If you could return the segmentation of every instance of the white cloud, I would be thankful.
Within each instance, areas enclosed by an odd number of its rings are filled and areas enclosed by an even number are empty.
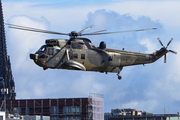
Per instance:
[[[154,51],[159,49],[158,48],[156,44],[152,42],[151,41],[149,38],[144,38],[146,39],[141,39],[139,42],[139,43],[147,48],[147,51],[144,52],[149,53],[156,52]]]
[[[134,101],[127,103],[122,106],[125,108],[133,108],[137,110],[147,111],[150,112],[148,111],[153,111],[156,107],[158,104],[159,103],[155,100],[148,100],[146,101]]]
[[[32,52],[34,52],[39,49],[41,45],[43,45],[45,40],[47,37],[48,36],[44,34],[40,34],[26,31],[12,29],[8,29],[7,36],[7,41],[9,53],[11,54],[11,58],[14,60],[12,62],[15,68],[22,67],[24,67],[26,63],[28,66],[28,63],[26,62],[29,58],[29,54]],[[41,20],[36,20],[31,18],[24,15],[19,15],[21,16],[15,16],[11,17],[8,21],[9,23],[17,25],[35,27],[43,29],[47,29],[49,25],[47,20],[45,18],[41,18]]]

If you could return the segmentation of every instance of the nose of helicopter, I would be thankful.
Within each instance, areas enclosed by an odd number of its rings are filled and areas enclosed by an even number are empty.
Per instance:
[[[37,60],[38,56],[38,54],[30,54],[30,59]]]

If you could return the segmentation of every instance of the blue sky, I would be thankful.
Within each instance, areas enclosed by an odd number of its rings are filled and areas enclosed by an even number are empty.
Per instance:
[[[175,114],[180,111],[179,107],[180,103],[180,97],[179,93],[180,87],[180,74],[179,54],[175,55],[170,53],[167,56],[167,63],[164,64],[163,58],[154,63],[143,66],[143,65],[127,67],[124,67],[121,73],[122,77],[123,77],[121,81],[118,80],[116,74],[111,73],[105,74],[94,72],[87,72],[64,70],[53,70],[49,69],[45,71],[41,68],[35,65],[33,61],[29,59],[29,54],[34,53],[45,43],[45,39],[54,38],[69,38],[65,36],[50,35],[14,30],[10,29],[6,27],[6,34],[8,54],[11,59],[11,65],[16,87],[17,98],[56,98],[87,97],[90,92],[104,94],[105,104],[105,112],[110,112],[111,109],[117,108],[118,105],[122,105],[125,108],[134,108],[138,110],[142,110],[154,113],[171,113]],[[154,31],[149,31],[134,33],[128,33],[99,36],[87,36],[97,47],[101,41],[105,41],[108,48],[120,49],[125,48],[125,50],[146,53],[151,53],[161,48],[161,46],[157,40],[159,36],[165,46],[171,38],[174,38],[173,42],[170,44],[169,48],[180,53],[180,38],[179,34],[180,28],[179,16],[180,10],[180,2],[171,0],[148,1],[112,0],[100,1],[90,0],[84,1],[80,0],[70,1],[65,0],[60,2],[58,0],[50,1],[46,1],[19,0],[15,2],[12,0],[2,0],[3,9],[5,22],[55,31],[68,33],[74,30],[78,31],[90,25],[95,25],[95,27],[88,31],[95,31],[105,29],[109,31],[130,30],[146,28],[157,27],[158,29]]]

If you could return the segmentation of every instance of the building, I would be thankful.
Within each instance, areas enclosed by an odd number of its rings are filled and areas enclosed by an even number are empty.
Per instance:
[[[0,111],[0,120],[5,120],[5,112],[4,111]]]
[[[50,120],[50,117],[48,116],[40,116],[34,115],[36,116],[23,116],[23,120]]]
[[[7,100],[14,100],[16,96],[15,89],[15,85],[14,80],[12,74],[11,67],[10,58],[11,57],[7,56],[6,43],[5,34],[4,25],[3,14],[1,0],[0,1],[0,100],[4,100],[4,96]]]
[[[158,114],[156,115],[141,116],[120,116],[117,118],[108,118],[108,120],[180,120],[180,115],[178,114]]]
[[[50,116],[50,119],[53,120],[78,120],[93,120],[91,119],[100,120],[104,120],[104,99],[102,95],[100,94],[90,94],[90,96],[86,98],[68,98],[48,99],[27,99],[7,100],[6,103],[6,113],[24,115],[35,115]],[[3,101],[0,101],[0,105],[2,102]]]
[[[31,115],[33,116],[26,115],[22,116],[15,114],[16,115],[11,114],[7,114],[6,116],[6,120],[50,120],[50,117],[48,116],[43,116]]]
[[[124,108],[120,109],[121,108],[117,109],[111,109],[111,113],[105,113],[104,116],[104,120],[109,120],[109,118],[119,118],[120,116],[124,116],[122,117],[127,116],[142,116],[153,115],[153,113],[149,113],[145,111],[138,111],[135,109],[131,108],[127,108],[123,109]]]
[[[134,109],[130,108],[125,108],[127,109],[113,109],[112,108],[111,113],[105,113],[104,116],[104,120],[180,120],[179,112],[178,114],[157,114],[149,113],[145,111],[138,111]]]

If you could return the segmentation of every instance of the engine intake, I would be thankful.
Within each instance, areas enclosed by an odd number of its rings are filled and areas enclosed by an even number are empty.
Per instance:
[[[102,41],[99,46],[100,49],[105,49],[106,47],[106,43],[103,41]]]
[[[48,45],[57,46],[59,46],[59,42],[58,39],[48,39],[48,41],[47,39],[45,43]]]

